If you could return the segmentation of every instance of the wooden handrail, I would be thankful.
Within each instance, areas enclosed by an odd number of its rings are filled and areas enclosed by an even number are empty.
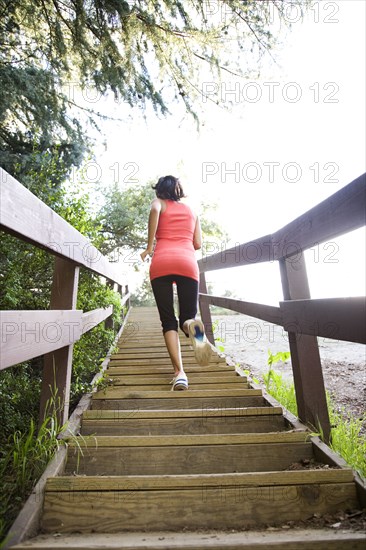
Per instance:
[[[41,355],[44,356],[40,411],[41,423],[48,409],[48,405],[55,389],[61,402],[55,411],[62,426],[66,421],[68,414],[73,348],[73,344],[86,332],[106,320],[106,326],[112,329],[112,320],[113,306],[84,313],[76,308],[80,266],[104,277],[109,287],[113,289],[117,283],[117,290],[121,297],[121,305],[125,309],[130,307],[130,297],[127,284],[123,293],[123,279],[117,266],[111,263],[93,246],[89,240],[0,167],[0,229],[35,246],[45,250],[54,256],[54,267],[50,306],[50,311],[9,311],[1,312],[1,368],[6,368]]]
[[[276,232],[203,258],[199,261],[200,277],[200,311],[205,327],[213,326],[209,306],[216,305],[282,326],[288,333],[299,418],[317,429],[322,430],[325,442],[330,440],[330,425],[317,340],[317,336],[366,344],[366,306],[365,297],[311,300],[304,257],[304,251],[315,245],[357,229],[365,225],[366,211],[366,174],[364,174]],[[276,307],[215,296],[207,294],[205,272],[276,260],[279,261],[284,300]],[[213,334],[209,333],[208,337],[214,345]]]
[[[366,174],[364,174],[340,190],[282,228],[275,232],[243,244],[238,245],[209,256],[203,258],[198,262],[201,273],[217,270],[283,259],[289,257],[302,255],[304,251],[327,240],[357,229],[365,225],[366,201]]]
[[[120,285],[124,282],[119,269],[104,256],[100,252],[89,240],[9,174],[0,167],[0,229],[49,252],[54,255],[73,261],[79,266],[83,266],[95,273],[103,276]]]

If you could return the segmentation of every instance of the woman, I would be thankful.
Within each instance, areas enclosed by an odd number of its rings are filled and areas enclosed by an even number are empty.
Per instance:
[[[178,178],[171,176],[160,177],[154,188],[157,198],[152,201],[148,226],[148,242],[147,247],[141,255],[142,261],[149,255],[153,255],[150,271],[150,278],[153,291],[160,317],[165,341],[174,370],[173,390],[184,390],[188,388],[188,380],[183,368],[178,331],[178,323],[174,312],[173,291],[173,283],[176,283],[179,306],[179,326],[186,336],[190,336],[198,365],[208,365],[211,354],[211,347],[205,337],[203,325],[201,321],[195,319],[197,312],[199,272],[194,250],[201,249],[202,239],[200,225],[198,218],[187,204],[180,202],[185,195]],[[154,251],[154,241],[156,237],[156,245]]]

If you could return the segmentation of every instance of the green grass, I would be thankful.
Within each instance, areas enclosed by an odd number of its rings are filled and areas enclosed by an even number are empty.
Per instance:
[[[366,436],[363,432],[363,429],[366,425],[366,414],[360,419],[354,417],[347,411],[337,412],[331,398],[327,395],[329,415],[332,428],[331,431],[331,442],[330,447],[336,452],[356,471],[366,480]],[[295,391],[293,382],[285,379],[281,373],[273,369],[273,365],[281,361],[285,361],[290,357],[288,352],[273,355],[269,352],[268,362],[269,368],[267,373],[263,375],[263,378],[267,392],[271,395],[281,404],[297,417],[297,409]]]
[[[64,442],[58,439],[58,435],[64,430],[66,426],[60,426],[57,421],[57,410],[49,403],[48,410],[54,410],[52,416],[47,416],[39,429],[32,417],[27,432],[16,431],[9,439],[1,450],[0,461],[0,476],[2,483],[0,490],[0,541],[2,541],[34,487],[57,450]],[[51,398],[50,403],[55,403],[55,399]]]

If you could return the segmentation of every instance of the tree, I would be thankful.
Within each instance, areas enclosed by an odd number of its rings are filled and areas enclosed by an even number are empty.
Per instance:
[[[288,0],[214,0],[210,1],[192,0],[185,2],[178,0],[35,0],[31,2],[27,0],[0,0],[0,163],[12,173],[22,164],[26,166],[27,155],[32,151],[35,142],[41,152],[52,151],[56,145],[63,156],[65,165],[80,163],[88,144],[83,132],[83,122],[96,120],[96,112],[84,103],[77,111],[78,100],[73,93],[75,86],[80,90],[91,88],[101,95],[112,93],[117,100],[129,105],[144,108],[149,104],[159,113],[166,114],[172,101],[182,101],[186,109],[196,117],[195,99],[201,96],[200,75],[218,79],[222,70],[245,76],[244,62],[257,68],[259,56],[273,47],[275,38],[271,23],[275,12],[286,23],[285,11]],[[293,0],[292,4],[305,6],[308,0]]]

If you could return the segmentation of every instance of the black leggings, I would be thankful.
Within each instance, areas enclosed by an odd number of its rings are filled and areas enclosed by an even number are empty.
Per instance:
[[[175,282],[177,287],[178,300],[179,304],[179,326],[183,332],[183,323],[189,319],[194,319],[197,313],[198,295],[198,281],[191,278],[179,275],[165,275],[167,276],[157,277],[151,281],[153,291],[160,317],[161,322],[164,333],[170,330],[178,331],[178,323],[174,312],[173,293],[173,282]]]

